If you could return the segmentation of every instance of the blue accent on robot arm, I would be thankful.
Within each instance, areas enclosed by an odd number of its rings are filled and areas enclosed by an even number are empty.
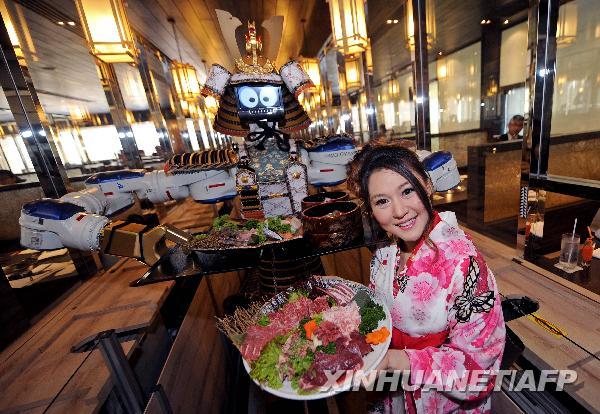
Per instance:
[[[436,169],[440,167],[452,159],[452,153],[445,151],[439,151],[434,153],[433,153],[425,158],[422,163],[426,171],[431,171]]]
[[[31,216],[45,219],[58,220],[65,220],[78,213],[85,212],[84,208],[70,203],[66,203],[55,199],[40,199],[42,200],[37,200],[26,203],[22,208],[23,212]]]
[[[100,172],[95,174],[88,178],[85,182],[87,184],[100,184],[106,182],[110,182],[114,181],[131,179],[144,177],[146,171],[142,170],[121,170],[119,171],[114,171]]]

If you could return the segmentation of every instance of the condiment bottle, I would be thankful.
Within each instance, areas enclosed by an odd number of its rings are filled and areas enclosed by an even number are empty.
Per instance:
[[[594,243],[592,238],[590,237],[591,238],[587,238],[581,251],[582,265],[586,266],[590,266],[593,256],[593,252],[595,247],[595,243]]]

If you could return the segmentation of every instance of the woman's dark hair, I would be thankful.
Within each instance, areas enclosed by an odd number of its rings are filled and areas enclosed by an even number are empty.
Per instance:
[[[349,179],[354,191],[364,203],[365,207],[371,218],[371,226],[374,237],[381,238],[385,234],[377,222],[372,218],[368,182],[370,177],[374,172],[385,169],[397,173],[406,179],[413,187],[429,215],[429,219],[426,231],[430,229],[434,216],[432,202],[424,183],[429,183],[429,177],[417,156],[412,150],[393,144],[388,145],[366,146],[354,158],[349,168],[351,175]]]

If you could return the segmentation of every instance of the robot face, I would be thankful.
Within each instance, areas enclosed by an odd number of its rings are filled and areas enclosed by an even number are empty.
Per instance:
[[[254,84],[242,84],[235,87],[239,117],[242,122],[251,122],[261,120],[274,121],[283,119],[284,113],[284,109],[281,89],[281,85],[263,84]]]

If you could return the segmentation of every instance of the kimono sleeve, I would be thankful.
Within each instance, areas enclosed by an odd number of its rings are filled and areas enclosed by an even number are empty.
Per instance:
[[[453,276],[451,293],[448,297],[449,325],[448,341],[439,347],[427,347],[421,350],[406,350],[411,366],[410,378],[413,385],[419,385],[426,389],[439,391],[456,400],[463,401],[475,401],[486,397],[493,388],[495,374],[499,368],[505,341],[505,329],[499,295],[494,277],[479,252],[477,256],[469,256],[459,260]]]

